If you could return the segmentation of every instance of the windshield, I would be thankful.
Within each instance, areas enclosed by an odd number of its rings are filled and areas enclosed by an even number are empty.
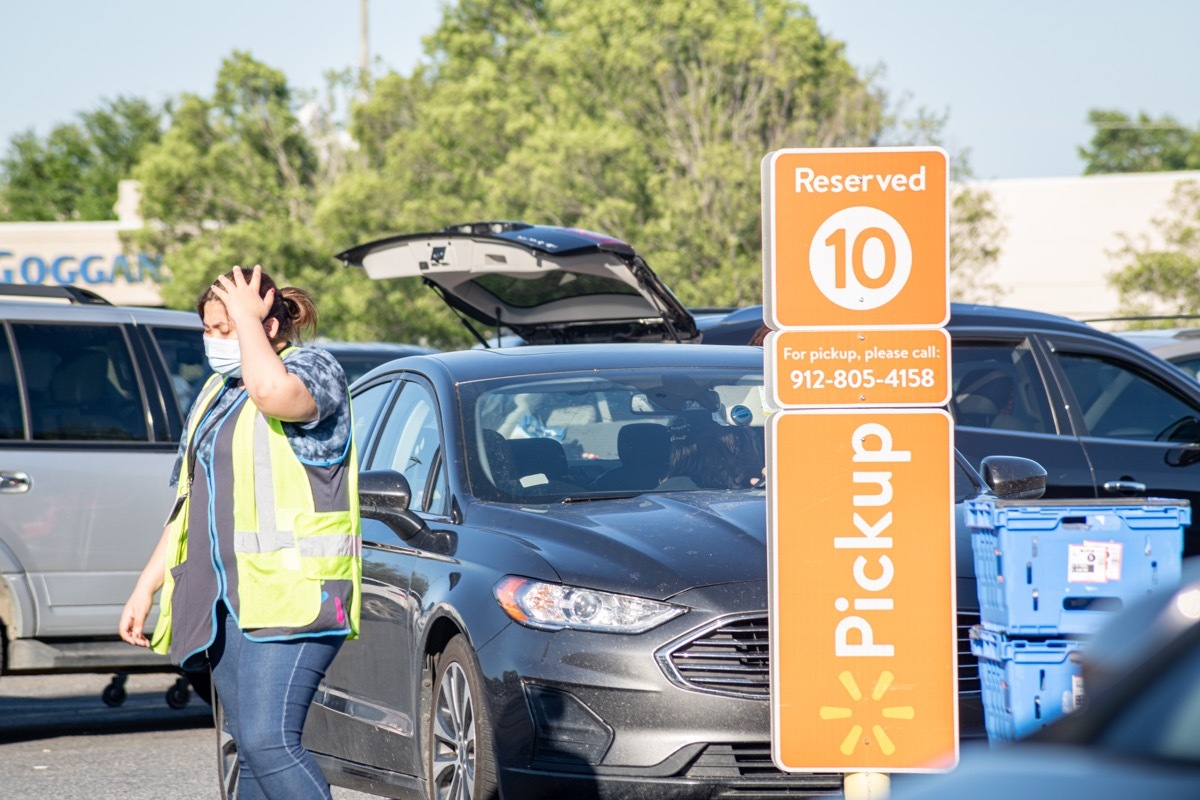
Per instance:
[[[712,490],[751,490],[761,488],[764,463],[764,397],[761,371],[740,369],[660,369],[652,370],[605,370],[481,381],[461,387],[471,491],[480,498],[504,502],[555,502],[654,492]]]

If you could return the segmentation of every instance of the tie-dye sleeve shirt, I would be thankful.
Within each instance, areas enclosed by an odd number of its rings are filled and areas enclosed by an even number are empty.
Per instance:
[[[316,402],[318,411],[316,420],[305,423],[282,423],[282,427],[297,456],[303,460],[314,463],[331,463],[340,461],[346,453],[351,433],[350,403],[344,370],[333,355],[318,347],[304,346],[289,354],[285,362],[288,371],[300,378]],[[180,444],[169,485],[176,486],[187,445],[186,439]],[[219,414],[233,403],[238,394],[236,390],[223,392],[212,413]],[[207,458],[211,452],[211,442],[202,439],[199,446],[200,455]]]
[[[346,454],[351,434],[350,400],[344,370],[334,356],[327,351],[315,346],[306,346],[289,355],[285,362],[288,370],[303,382],[316,403],[319,414],[314,421],[306,423],[283,423],[282,427],[298,457],[307,462],[326,463],[340,461]]]

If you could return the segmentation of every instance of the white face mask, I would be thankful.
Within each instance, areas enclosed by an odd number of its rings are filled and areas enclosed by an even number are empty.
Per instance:
[[[223,339],[204,335],[203,341],[207,359],[213,371],[227,378],[235,378],[241,376],[241,356],[239,343],[237,338]]]

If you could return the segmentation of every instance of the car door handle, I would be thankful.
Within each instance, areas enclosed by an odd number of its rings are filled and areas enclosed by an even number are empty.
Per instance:
[[[0,471],[0,493],[21,493],[28,492],[31,487],[31,482],[29,477],[26,473],[18,472]]]
[[[1147,489],[1146,484],[1139,482],[1122,480],[1105,482],[1103,485],[1104,490],[1111,493],[1145,493]]]

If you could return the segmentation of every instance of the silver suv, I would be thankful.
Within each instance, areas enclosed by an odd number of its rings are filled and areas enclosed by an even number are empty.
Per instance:
[[[113,306],[89,291],[73,287],[0,285],[0,673],[117,672],[171,669],[165,658],[120,642],[115,633],[120,612],[159,536],[174,493],[167,484],[188,406],[207,373],[198,317],[188,312]],[[106,693],[105,700],[120,702],[119,696]]]

